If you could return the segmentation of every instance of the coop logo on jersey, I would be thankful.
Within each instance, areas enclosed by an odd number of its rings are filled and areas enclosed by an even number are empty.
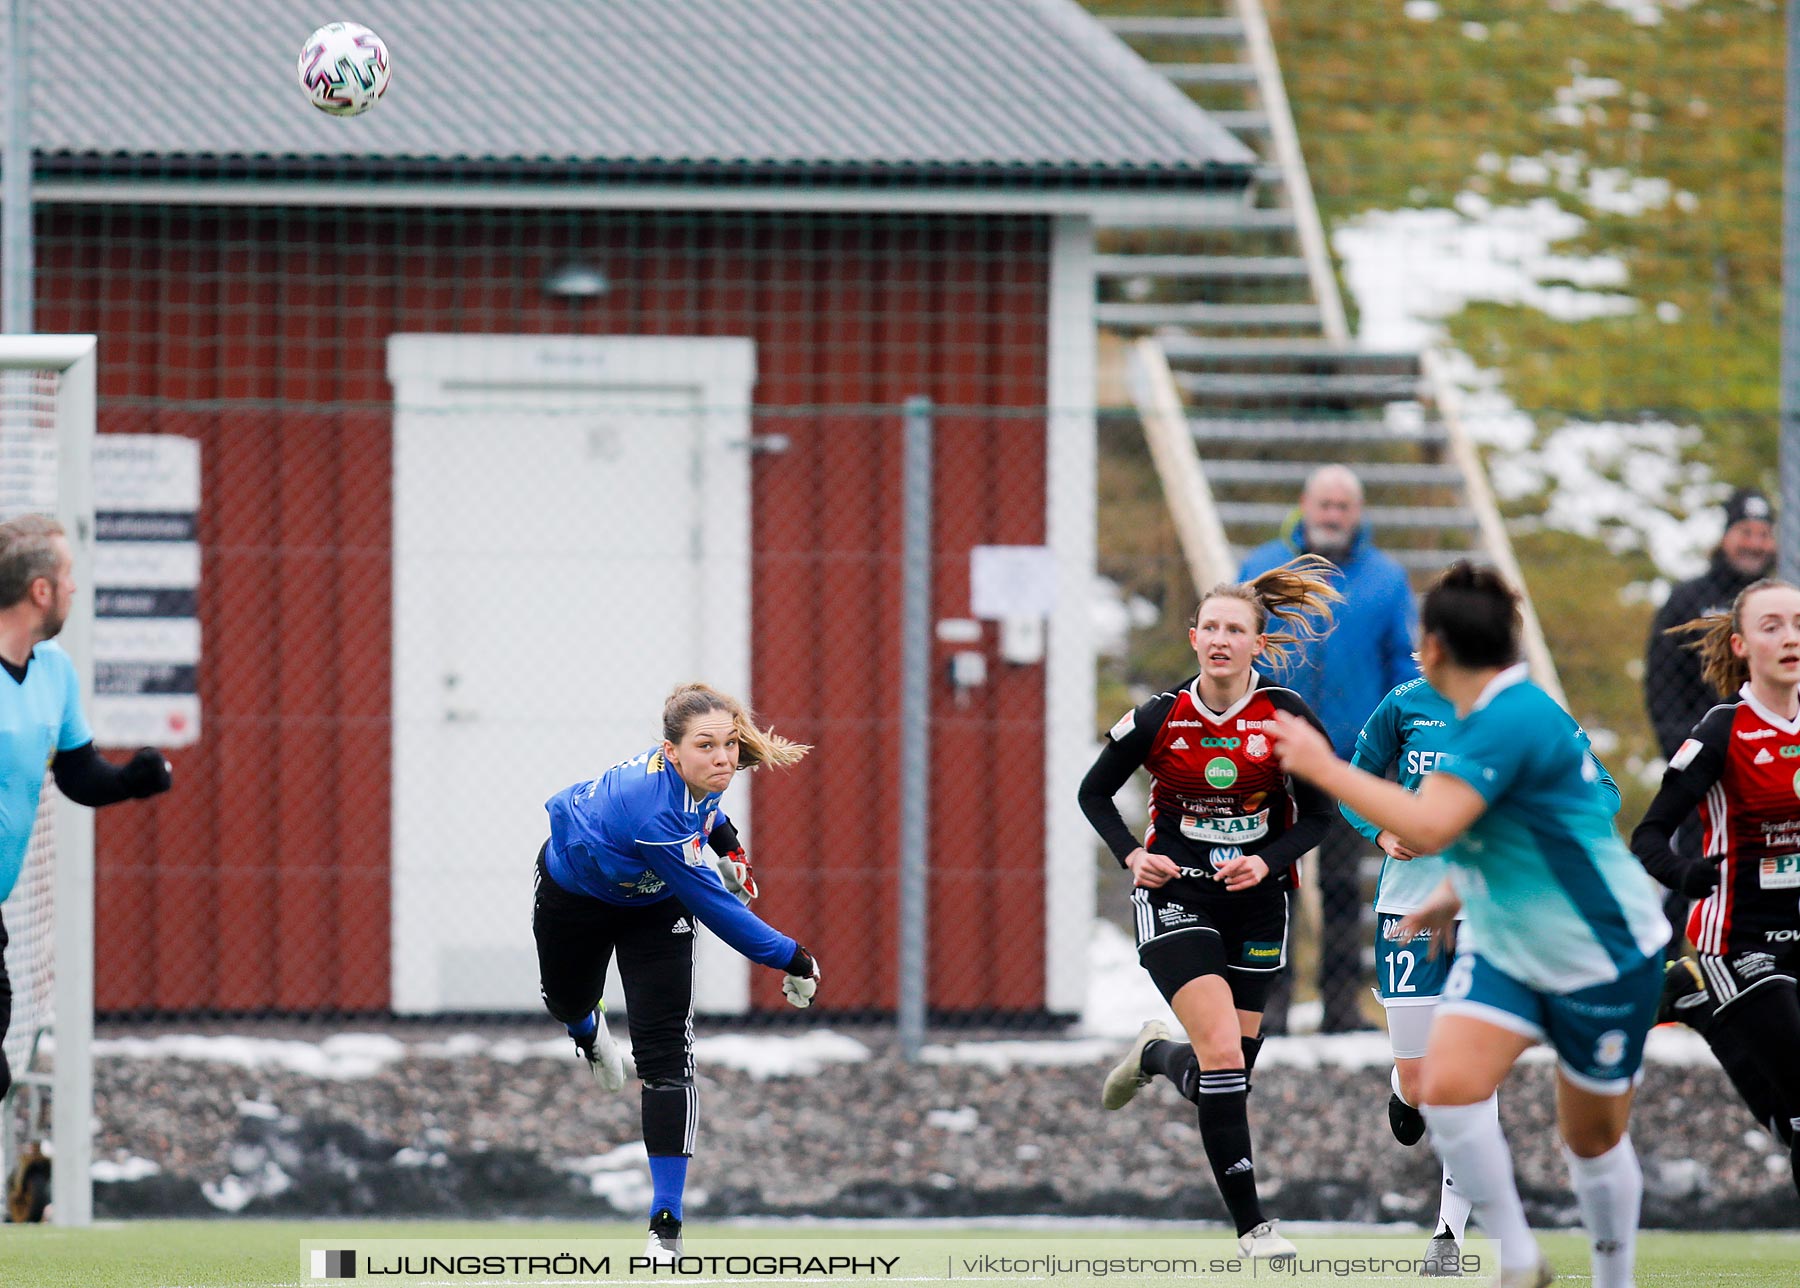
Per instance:
[[[1246,757],[1252,761],[1259,762],[1266,760],[1270,753],[1267,737],[1261,733],[1250,734],[1245,741],[1244,748]]]
[[[1780,746],[1778,754],[1785,759],[1792,759],[1800,757],[1800,745],[1792,744]]]
[[[1234,762],[1228,757],[1216,756],[1205,765],[1204,774],[1206,782],[1214,788],[1222,788],[1230,786],[1237,781],[1238,771]],[[1797,776],[1797,791],[1800,791],[1800,776]]]
[[[1208,737],[1200,739],[1200,745],[1204,748],[1214,748],[1235,749],[1241,745],[1241,740],[1234,737]]]
[[[1622,1063],[1626,1054],[1627,1036],[1623,1031],[1614,1029],[1601,1034],[1595,1045],[1594,1054],[1594,1063],[1601,1068],[1614,1068]]]

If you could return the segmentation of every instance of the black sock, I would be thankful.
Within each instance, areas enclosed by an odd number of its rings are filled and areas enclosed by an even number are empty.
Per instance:
[[[1240,1236],[1265,1221],[1258,1197],[1247,1111],[1247,1081],[1242,1069],[1202,1072],[1199,1077],[1198,1116],[1203,1145],[1217,1185]]]
[[[1241,1045],[1245,1061],[1244,1070],[1247,1082],[1251,1079],[1257,1059],[1263,1044],[1263,1037],[1241,1037]]]
[[[697,1100],[691,1078],[673,1079],[647,1078],[643,1080],[641,1094],[641,1121],[646,1151],[653,1156],[693,1154],[697,1112]]]
[[[1153,1074],[1161,1074],[1172,1082],[1183,1097],[1195,1102],[1200,1071],[1193,1047],[1189,1044],[1157,1039],[1146,1045],[1140,1062],[1143,1069]]]

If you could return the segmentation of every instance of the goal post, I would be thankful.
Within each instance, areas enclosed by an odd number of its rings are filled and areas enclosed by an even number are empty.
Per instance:
[[[73,805],[47,784],[24,873],[1,909],[12,938],[6,958],[14,992],[14,1011],[5,1049],[14,1069],[14,1095],[37,1107],[50,1092],[51,1216],[59,1224],[88,1225],[92,1219],[93,1010],[94,1006],[94,823],[92,810]],[[77,666],[84,708],[91,716],[94,692],[93,642],[95,538],[92,455],[96,424],[96,337],[91,335],[0,335],[0,518],[31,512],[53,513],[66,530],[79,589],[58,640]],[[4,1107],[7,1140],[19,1119],[17,1104]]]

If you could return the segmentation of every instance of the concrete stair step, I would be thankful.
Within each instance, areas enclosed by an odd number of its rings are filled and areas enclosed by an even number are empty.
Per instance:
[[[1307,265],[1303,258],[1296,256],[1235,256],[1168,254],[1101,254],[1094,257],[1095,272],[1102,277],[1143,276],[1147,277],[1256,279],[1263,278],[1304,279],[1307,275]]]
[[[1150,66],[1171,82],[1184,85],[1252,85],[1256,83],[1256,71],[1250,64],[1238,62],[1215,63],[1158,63]]]
[[[1146,207],[1141,215],[1131,209],[1129,205],[1120,205],[1101,212],[1095,218],[1095,228],[1110,230],[1170,231],[1291,232],[1296,227],[1295,218],[1291,209],[1277,207],[1225,206],[1199,207],[1190,214],[1171,216],[1156,207]]]
[[[1317,326],[1320,321],[1320,309],[1313,303],[1250,304],[1175,303],[1164,304],[1101,303],[1096,306],[1096,319],[1102,325],[1143,328],[1166,327]]]
[[[1447,442],[1447,434],[1441,425],[1428,424],[1415,431],[1404,431],[1382,419],[1364,418],[1326,419],[1192,417],[1189,422],[1191,432],[1204,449],[1206,444],[1335,445],[1349,447],[1395,443],[1437,446]]]
[[[1333,462],[1318,461],[1304,462],[1211,458],[1204,461],[1204,470],[1209,482],[1217,484],[1264,484],[1301,485],[1318,469]],[[1405,486],[1460,487],[1463,481],[1460,468],[1450,464],[1355,462],[1351,466],[1365,486]]]
[[[1383,402],[1416,399],[1420,393],[1420,378],[1415,374],[1200,372],[1178,370],[1173,373],[1178,386],[1192,398],[1235,398],[1260,400],[1341,401],[1347,400]]]
[[[1476,522],[1473,511],[1464,506],[1364,506],[1364,520],[1375,529],[1437,530],[1473,530]],[[1219,501],[1216,506],[1220,518],[1224,523],[1248,526],[1276,527],[1286,521],[1295,508],[1290,502],[1259,502]]]
[[[1245,35],[1242,24],[1237,18],[1215,17],[1174,17],[1118,16],[1101,19],[1102,25],[1121,37],[1149,37],[1206,40],[1239,40]]]

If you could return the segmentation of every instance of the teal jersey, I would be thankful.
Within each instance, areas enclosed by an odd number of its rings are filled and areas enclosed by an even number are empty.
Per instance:
[[[81,711],[79,679],[70,657],[55,643],[47,642],[36,645],[21,682],[0,671],[0,902],[10,894],[23,867],[47,769],[56,752],[73,750],[94,740]]]
[[[1364,725],[1353,752],[1352,763],[1378,776],[1390,776],[1409,791],[1416,791],[1424,776],[1433,771],[1448,744],[1457,719],[1453,705],[1420,678],[1402,683],[1389,692]],[[1448,867],[1442,856],[1423,855],[1406,862],[1384,856],[1373,907],[1380,913],[1406,914],[1421,906],[1447,875]],[[1562,720],[1591,763],[1597,788],[1610,799],[1610,814],[1618,810],[1622,798],[1616,783],[1592,752],[1585,732],[1564,712]],[[1339,809],[1354,828],[1374,843],[1381,831],[1344,804]]]
[[[1479,792],[1488,808],[1445,852],[1477,952],[1504,972],[1541,993],[1563,994],[1616,980],[1661,951],[1670,933],[1656,886],[1613,829],[1618,794],[1602,790],[1603,773],[1572,717],[1530,680],[1522,663],[1503,672],[1486,688],[1467,715],[1452,726],[1432,771],[1452,774]]]
[[[1422,778],[1436,766],[1457,716],[1452,705],[1419,677],[1396,686],[1384,698],[1360,731],[1351,758],[1354,765],[1378,776],[1390,776],[1409,791],[1416,791]],[[1384,855],[1374,905],[1378,912],[1404,914],[1420,907],[1446,876],[1448,867],[1441,855],[1421,855],[1411,861],[1399,861]],[[1354,828],[1374,843],[1381,830],[1341,803],[1340,810]]]

